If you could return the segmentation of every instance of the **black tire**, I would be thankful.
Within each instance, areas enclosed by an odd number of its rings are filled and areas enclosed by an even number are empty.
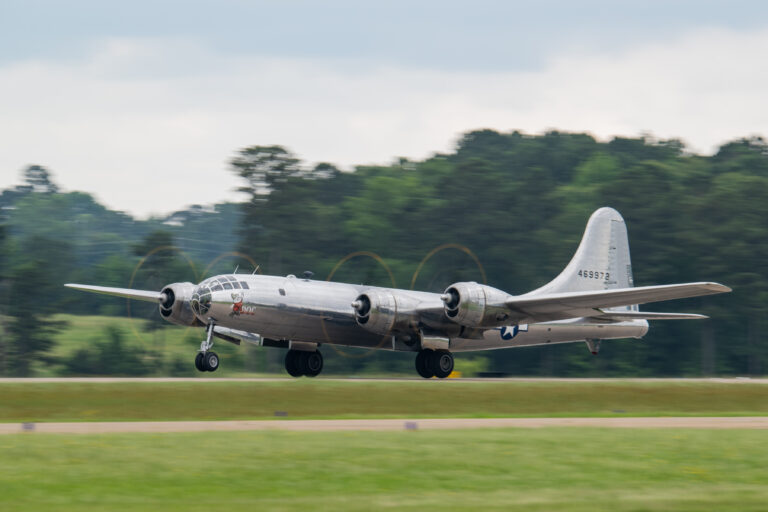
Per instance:
[[[296,351],[296,355],[297,367],[301,374],[302,375],[308,375],[308,362],[309,352],[301,351]]]
[[[204,355],[203,360],[203,364],[206,371],[212,372],[216,371],[219,367],[219,360],[218,356],[215,352],[209,351]]]
[[[298,352],[294,350],[290,350],[286,353],[285,362],[285,368],[288,374],[293,377],[301,377],[303,373],[302,374],[299,364],[298,357]]]
[[[203,372],[206,370],[203,366],[203,354],[202,352],[198,352],[195,358],[195,367],[198,371]]]
[[[313,352],[308,352],[306,357],[304,358],[306,363],[306,370],[305,375],[308,377],[314,377],[320,374],[323,368],[323,359],[322,354],[318,351]]]
[[[415,361],[416,370],[421,377],[428,379],[434,376],[434,373],[431,369],[431,365],[429,364],[430,356],[434,351],[428,350],[421,350],[417,355]]]
[[[454,368],[454,360],[452,354],[446,350],[438,350],[430,355],[430,366],[435,376],[442,379],[451,374]]]

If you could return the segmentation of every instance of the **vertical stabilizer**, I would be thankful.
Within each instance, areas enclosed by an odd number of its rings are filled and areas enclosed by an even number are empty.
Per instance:
[[[530,295],[599,290],[633,287],[633,281],[626,225],[621,215],[614,208],[604,207],[595,211],[590,217],[580,244],[572,259],[566,267],[554,280],[529,294]]]

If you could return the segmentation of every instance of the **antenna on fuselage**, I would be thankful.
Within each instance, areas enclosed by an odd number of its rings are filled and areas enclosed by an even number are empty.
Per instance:
[[[236,266],[234,270],[233,274],[237,274],[238,268],[239,270],[239,265],[236,265]]]
[[[252,275],[255,275],[258,271],[260,267],[260,265],[257,265],[254,269],[252,273]]]

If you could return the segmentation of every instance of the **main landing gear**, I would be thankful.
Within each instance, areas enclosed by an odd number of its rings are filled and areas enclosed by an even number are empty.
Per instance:
[[[454,359],[452,354],[447,350],[442,349],[436,350],[425,349],[418,352],[415,361],[416,370],[422,378],[430,378],[434,376],[440,378],[445,378],[452,373],[454,366]]]
[[[313,352],[294,350],[288,350],[285,359],[285,366],[287,373],[293,377],[299,377],[303,375],[310,377],[314,377],[321,373],[323,366],[323,358],[321,353],[317,350]]]
[[[195,366],[197,370],[203,372],[207,371],[212,372],[217,370],[219,366],[219,360],[218,355],[210,350],[213,345],[213,336],[214,322],[210,322],[206,329],[206,339],[201,342],[200,350],[195,358]]]

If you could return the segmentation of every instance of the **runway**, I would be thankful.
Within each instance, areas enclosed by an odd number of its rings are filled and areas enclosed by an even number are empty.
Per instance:
[[[745,377],[725,378],[524,378],[514,377],[492,378],[423,379],[419,377],[381,378],[351,377],[341,378],[320,378],[316,380],[340,382],[486,382],[590,382],[618,382],[637,383],[658,382],[683,383],[687,382],[696,383],[749,384],[768,384],[768,378],[749,378]],[[172,383],[177,382],[186,383],[195,382],[199,383],[222,382],[292,382],[298,380],[286,376],[262,377],[248,377],[232,378],[207,375],[198,377],[50,377],[28,378],[0,378],[0,384],[39,383]]]
[[[158,433],[171,433],[217,431],[383,431],[502,428],[590,427],[595,428],[631,428],[736,429],[768,429],[768,417],[611,417],[607,418],[474,418],[380,419],[308,420],[211,421],[108,422],[34,423],[0,423],[0,434],[30,434],[39,433],[62,434]]]

